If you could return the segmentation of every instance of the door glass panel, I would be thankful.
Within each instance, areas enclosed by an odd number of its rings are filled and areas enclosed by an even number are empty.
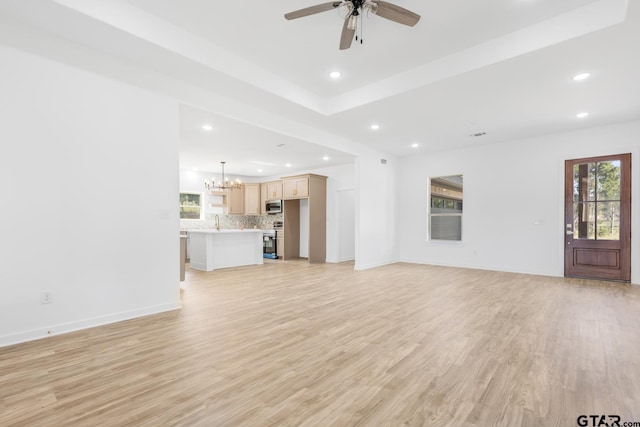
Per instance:
[[[586,202],[584,203],[580,202],[574,204],[574,239],[586,239],[595,240],[595,202]]]
[[[597,202],[597,240],[620,240],[620,202]]]
[[[620,160],[615,160],[616,161],[599,162],[597,172],[597,200],[602,201],[606,200],[615,201],[620,201],[620,195],[621,182],[620,177]]]
[[[574,180],[573,184],[574,198],[574,202],[583,201],[594,201],[596,194],[596,179],[597,163],[585,163],[574,165]]]

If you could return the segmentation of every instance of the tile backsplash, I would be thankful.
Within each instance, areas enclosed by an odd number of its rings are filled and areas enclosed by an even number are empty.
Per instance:
[[[261,215],[226,215],[218,214],[219,218],[220,228],[225,229],[255,228],[260,229],[273,229],[273,221],[283,221],[283,214]],[[215,228],[215,218],[216,214],[206,214],[204,220],[180,220],[180,226],[181,230],[210,229]]]

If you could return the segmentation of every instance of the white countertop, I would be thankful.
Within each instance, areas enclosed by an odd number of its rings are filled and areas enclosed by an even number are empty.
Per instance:
[[[221,230],[213,229],[197,229],[193,230],[189,230],[188,233],[202,233],[209,234],[230,233],[262,233],[265,231],[261,229],[219,229]]]

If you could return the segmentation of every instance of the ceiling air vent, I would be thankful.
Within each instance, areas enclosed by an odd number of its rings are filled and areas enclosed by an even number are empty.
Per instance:
[[[470,134],[470,137],[481,137],[486,135],[486,132],[480,132],[476,133]]]

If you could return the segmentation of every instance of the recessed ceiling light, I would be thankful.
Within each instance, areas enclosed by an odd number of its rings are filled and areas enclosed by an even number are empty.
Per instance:
[[[198,171],[198,169],[199,168],[195,167],[191,169],[194,171]]]
[[[380,126],[377,124],[372,124],[370,127],[370,129],[376,131],[374,130],[379,130]]]
[[[286,166],[285,167],[289,168],[293,166],[289,163],[288,163],[284,165]]]
[[[258,169],[257,172],[261,173],[264,171],[262,169]]]
[[[202,129],[206,131],[211,131],[213,130],[213,126],[211,125],[206,124],[202,126]]]
[[[419,144],[418,143],[414,143],[410,146],[413,148],[418,148],[419,146]]]
[[[321,159],[325,161],[331,160],[330,159],[330,157],[329,156],[325,156]]]
[[[581,119],[585,118],[590,115],[589,114],[588,112],[581,112],[576,115],[577,118]]]
[[[573,78],[574,81],[581,81],[585,80],[590,77],[591,74],[589,73],[582,73],[575,75]]]
[[[329,76],[334,79],[337,79],[341,77],[341,73],[338,71],[333,71],[329,73]]]

